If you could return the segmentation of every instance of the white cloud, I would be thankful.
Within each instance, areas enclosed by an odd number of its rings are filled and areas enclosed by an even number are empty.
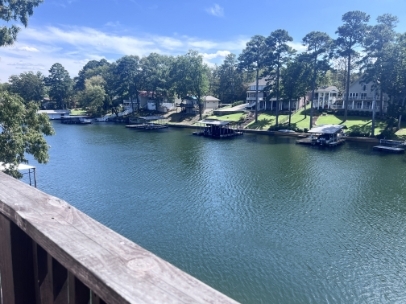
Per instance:
[[[306,47],[301,43],[297,42],[288,42],[287,44],[294,49],[299,52],[303,52],[306,51]]]
[[[10,75],[18,74],[25,70],[34,72],[40,70],[46,73],[54,63],[59,62],[67,69],[72,77],[76,76],[79,70],[90,60],[99,60],[104,58],[112,62],[125,55],[137,55],[141,57],[146,56],[153,52],[174,56],[187,53],[191,48],[203,55],[205,62],[209,64],[220,63],[225,56],[231,52],[239,54],[244,47],[248,39],[244,37],[238,37],[234,40],[224,41],[215,41],[180,35],[167,36],[148,34],[135,34],[129,35],[127,31],[122,31],[126,34],[118,34],[87,27],[61,27],[52,26],[41,28],[28,28],[21,32],[18,41],[11,47],[0,47],[0,81],[7,81]]]
[[[206,9],[206,12],[214,16],[219,17],[223,17],[224,15],[224,9],[220,6],[221,5],[215,4],[211,7]]]
[[[34,48],[36,47],[23,46],[21,47],[19,47],[18,50],[30,52],[39,52],[38,49]]]

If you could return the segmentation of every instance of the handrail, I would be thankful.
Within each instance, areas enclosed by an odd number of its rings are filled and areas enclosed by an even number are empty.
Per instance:
[[[89,303],[90,297],[94,303],[237,303],[231,299],[103,225],[62,200],[42,192],[0,172],[0,267],[2,296],[0,303]]]

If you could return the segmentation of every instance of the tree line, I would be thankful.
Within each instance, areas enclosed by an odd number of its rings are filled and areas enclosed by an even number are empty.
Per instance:
[[[224,103],[245,99],[246,83],[266,76],[268,97],[276,99],[275,115],[277,126],[281,101],[292,101],[306,95],[308,91],[312,91],[312,102],[316,88],[325,85],[335,85],[343,92],[344,108],[344,120],[347,119],[350,82],[358,78],[365,83],[372,82],[375,89],[379,94],[377,102],[382,112],[383,104],[383,94],[388,94],[391,102],[390,110],[399,117],[404,111],[406,79],[406,34],[397,33],[395,29],[398,19],[393,15],[385,14],[378,17],[374,25],[369,24],[370,16],[362,11],[349,11],[342,16],[342,24],[336,29],[337,39],[332,39],[326,32],[314,31],[307,34],[301,41],[306,50],[300,53],[288,45],[294,40],[286,30],[280,29],[271,32],[269,36],[255,35],[248,42],[239,56],[232,54],[227,55],[222,64],[210,68],[197,51],[191,50],[186,54],[175,57],[154,53],[142,58],[135,55],[126,55],[114,62],[109,62],[105,59],[89,61],[79,72],[78,76],[72,79],[62,64],[56,63],[49,69],[49,76],[45,76],[40,73],[27,72],[11,76],[8,84],[2,84],[8,91],[18,94],[26,101],[40,101],[46,95],[56,102],[59,108],[78,107],[86,108],[92,115],[101,115],[109,111],[117,111],[117,107],[124,99],[133,101],[139,107],[139,93],[146,90],[157,103],[177,97],[196,96],[202,110],[201,96],[214,95]],[[313,106],[309,115],[313,117]]]

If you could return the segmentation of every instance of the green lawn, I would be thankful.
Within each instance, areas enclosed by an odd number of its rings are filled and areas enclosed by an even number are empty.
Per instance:
[[[308,105],[307,108],[307,109],[300,110],[293,114],[292,113],[291,120],[291,128],[298,128],[303,130],[306,128],[308,129],[310,124],[309,107]],[[288,120],[288,118],[285,124],[285,126],[287,126]]]
[[[231,114],[218,116],[214,115],[207,117],[207,119],[214,119],[227,121],[234,122],[239,122],[239,121],[244,119],[245,118],[245,114],[243,113],[234,113],[236,114]]]
[[[348,116],[347,121],[343,122],[343,116],[338,116],[331,114],[325,114],[319,116],[316,122],[317,125],[330,124],[341,124],[346,126],[348,130],[345,132],[358,131],[364,133],[369,133],[371,130],[371,125],[372,121],[370,117],[358,116]],[[384,129],[386,125],[384,121],[378,120],[376,122],[375,135],[380,134]]]
[[[260,113],[258,116],[258,121],[256,122],[254,121],[247,125],[247,129],[268,130],[270,127],[275,125],[276,117],[275,115],[271,114],[264,113]],[[287,115],[279,115],[279,124],[282,124],[287,121],[288,117]]]
[[[86,115],[87,111],[86,113],[86,110],[80,109],[71,109],[70,111],[70,115],[75,116]]]

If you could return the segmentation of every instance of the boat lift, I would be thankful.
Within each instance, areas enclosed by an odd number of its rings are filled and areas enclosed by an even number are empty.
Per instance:
[[[35,167],[31,165],[21,163],[17,166],[17,170],[21,172],[20,173],[24,175],[28,175],[29,181],[29,185],[32,186],[37,187],[36,176],[36,167]],[[0,171],[3,171],[9,167],[9,164],[0,163]]]

